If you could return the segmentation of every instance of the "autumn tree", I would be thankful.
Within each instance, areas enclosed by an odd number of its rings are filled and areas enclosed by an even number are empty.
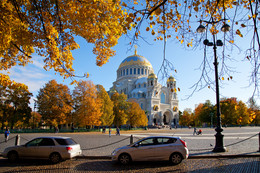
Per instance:
[[[75,116],[74,118],[79,125],[80,126],[87,126],[91,127],[95,126],[99,126],[101,125],[102,107],[102,102],[100,98],[98,96],[98,92],[95,85],[94,85],[92,81],[83,81],[82,79],[74,89],[73,92],[73,98],[75,106]]]
[[[35,111],[31,112],[31,117],[29,121],[30,128],[31,127],[35,128],[36,127],[37,129],[42,121],[40,120],[42,120],[42,116],[37,112],[33,112]]]
[[[185,109],[179,119],[179,124],[183,126],[191,126],[189,125],[193,126],[195,125],[194,120],[194,115],[191,110],[192,109]]]
[[[249,117],[251,124],[255,124],[256,125],[260,124],[260,108],[258,104],[257,106],[255,99],[251,97],[248,101],[248,108],[249,106],[248,111]]]
[[[113,111],[115,116],[113,124],[119,127],[119,126],[124,125],[126,124],[128,119],[127,112],[129,105],[129,103],[127,101],[127,97],[124,93],[120,94],[116,92],[111,97],[112,102],[113,100],[114,106]]]
[[[221,117],[223,124],[240,125],[244,125],[249,124],[251,123],[247,106],[246,105],[246,104],[241,101],[237,101],[237,99],[235,98],[224,98],[226,99],[222,99],[220,103],[221,107]]]
[[[241,101],[240,100],[237,104],[236,109],[238,115],[237,124],[244,125],[246,125],[251,124],[252,120],[251,118],[250,120],[250,115],[248,111],[248,109],[246,105],[246,104]]]
[[[75,36],[79,36],[85,39],[89,43],[94,44],[93,52],[96,56],[96,65],[101,66],[107,62],[110,57],[115,55],[115,51],[111,48],[116,45],[120,36],[125,33],[130,27],[129,23],[125,20],[128,15],[122,8],[119,0],[106,0],[94,1],[84,0],[68,1],[56,0],[52,1],[44,0],[2,0],[0,3],[0,26],[1,30],[0,35],[0,70],[7,70],[14,66],[24,66],[31,62],[33,52],[43,57],[45,65],[44,70],[52,69],[64,76],[64,78],[75,76],[73,67],[72,66],[74,58],[71,51],[80,48],[74,39]],[[6,84],[3,78],[7,76],[0,73],[0,85]]]
[[[8,121],[8,124],[13,128],[23,125],[23,126],[27,126],[30,118],[31,108],[29,107],[30,99],[32,95],[29,91],[27,86],[23,84],[17,83],[12,84],[14,85],[5,86],[1,86],[0,88],[1,98],[2,118],[2,123]]]
[[[0,126],[2,130],[6,127],[10,127],[11,124],[10,124],[12,117],[12,116],[14,112],[14,107],[8,104],[4,103],[4,100],[0,105],[0,122],[1,122]]]
[[[102,85],[97,85],[98,95],[98,97],[101,101],[102,107],[101,109],[102,115],[100,119],[101,121],[101,125],[104,126],[110,126],[112,125],[114,120],[113,107],[114,106],[113,103],[110,98],[108,94]]]
[[[227,99],[225,98],[220,101],[221,114],[221,118],[222,124],[237,124],[237,119],[239,118],[237,112],[237,103],[236,99],[232,99],[232,98]]]
[[[147,116],[146,115],[144,111],[145,110],[142,110],[140,106],[137,102],[133,101],[129,101],[129,107],[127,112],[128,116],[128,124],[132,127],[147,126],[148,122]]]
[[[212,105],[212,103],[208,100],[206,100],[206,102],[202,104],[198,104],[200,105],[195,109],[195,115],[196,119],[198,117],[200,122],[205,123],[212,125],[214,124],[216,117],[216,111],[214,107],[214,105]]]
[[[37,96],[37,104],[38,112],[42,117],[42,118],[48,125],[55,126],[66,123],[68,114],[72,111],[72,98],[70,94],[70,90],[69,90],[68,86],[61,84],[57,84],[56,80],[52,80],[45,84],[46,85],[42,88],[41,88]]]

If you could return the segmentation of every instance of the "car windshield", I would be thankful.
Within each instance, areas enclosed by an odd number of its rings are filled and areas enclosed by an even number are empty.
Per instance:
[[[60,145],[73,145],[77,144],[73,139],[69,138],[64,139],[60,138],[55,138],[55,141]]]

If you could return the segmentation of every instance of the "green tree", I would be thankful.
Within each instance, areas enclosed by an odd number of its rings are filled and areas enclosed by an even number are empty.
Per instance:
[[[102,102],[98,95],[96,87],[93,83],[92,81],[83,81],[82,79],[74,89],[73,92],[73,98],[75,106],[75,111],[74,118],[81,127],[84,126],[88,126],[92,128],[94,126],[98,126],[102,125],[100,120],[102,115]]]
[[[130,101],[129,104],[128,113],[127,111],[128,117],[128,124],[132,127],[147,126],[148,124],[148,120],[144,110],[142,110],[139,104],[134,101]]]
[[[113,107],[114,106],[113,103],[110,98],[108,94],[102,85],[97,85],[98,95],[98,97],[101,101],[102,107],[101,109],[102,115],[100,119],[101,121],[101,125],[104,126],[110,126],[112,125],[114,120]]]
[[[37,100],[38,112],[42,117],[42,118],[48,125],[55,126],[66,123],[68,114],[72,111],[72,98],[70,94],[70,90],[69,90],[68,86],[61,84],[57,84],[56,80],[52,80],[45,84],[46,85],[42,88],[41,88],[37,96]]]
[[[128,119],[127,112],[129,105],[129,103],[127,101],[127,97],[124,93],[120,94],[116,92],[111,97],[112,102],[113,100],[114,106],[113,111],[115,116],[113,124],[119,127],[126,124]]]

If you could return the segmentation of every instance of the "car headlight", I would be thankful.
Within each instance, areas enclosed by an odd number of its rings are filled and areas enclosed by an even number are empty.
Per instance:
[[[112,155],[116,155],[116,154],[119,150],[120,149],[116,149],[110,154]]]

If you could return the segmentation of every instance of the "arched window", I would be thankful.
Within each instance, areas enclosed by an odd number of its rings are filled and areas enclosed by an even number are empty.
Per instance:
[[[132,75],[132,67],[130,70],[130,75]]]
[[[144,73],[144,69],[141,69],[141,73],[143,76]]]
[[[146,88],[146,84],[144,84],[144,88]]]
[[[147,75],[147,69],[145,69],[145,75]]]
[[[140,68],[138,68],[138,74],[140,74]]]
[[[161,96],[161,103],[164,103],[165,105],[165,95],[162,91]]]
[[[136,68],[134,68],[134,74],[136,74]]]
[[[141,109],[143,109],[143,103],[140,104]]]
[[[125,76],[125,68],[123,71],[123,75]]]
[[[126,69],[126,75],[128,75],[128,69]]]

